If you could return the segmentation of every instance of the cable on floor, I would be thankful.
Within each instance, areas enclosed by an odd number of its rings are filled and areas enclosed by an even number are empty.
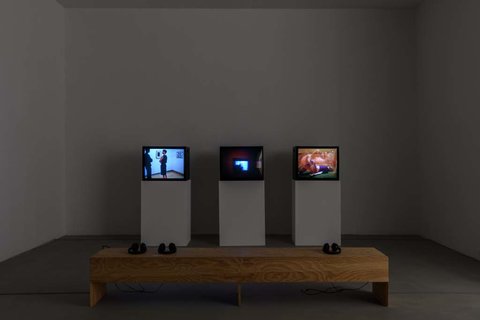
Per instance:
[[[155,289],[151,290],[147,290],[142,284],[138,284],[139,288],[135,288],[135,287],[127,283],[122,284],[129,288],[128,289],[124,289],[117,283],[116,283],[114,284],[117,289],[118,290],[123,293],[149,293],[149,294],[158,292],[159,290],[163,285],[163,284],[157,286]]]
[[[302,289],[301,292],[306,295],[330,294],[341,293],[341,292],[350,291],[358,291],[362,289],[370,283],[368,281],[361,286],[357,288],[345,288],[337,287],[332,283],[330,287],[326,289],[320,289],[312,288]]]

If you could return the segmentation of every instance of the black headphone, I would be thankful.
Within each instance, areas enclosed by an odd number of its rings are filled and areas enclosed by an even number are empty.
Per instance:
[[[147,251],[147,247],[145,243],[137,244],[139,243],[133,243],[129,249],[128,248],[128,253],[133,255],[142,254],[146,252]]]
[[[163,243],[161,243],[158,248],[158,253],[161,254],[172,254],[176,253],[177,249],[175,244],[174,243],[170,243],[168,246],[168,252],[166,249],[166,245]]]
[[[323,252],[326,254],[332,254],[330,255],[340,254],[341,252],[341,248],[338,244],[334,243],[332,243],[331,247],[329,243],[325,243],[323,246]]]

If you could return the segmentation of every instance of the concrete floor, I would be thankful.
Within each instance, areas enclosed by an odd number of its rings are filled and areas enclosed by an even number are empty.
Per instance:
[[[116,247],[127,247],[136,239],[125,237],[65,237],[0,263],[0,319],[194,319],[327,319],[331,320],[338,319],[429,319],[442,320],[480,319],[480,262],[460,254],[430,241],[415,237],[345,237],[343,246],[374,246],[390,257],[390,307],[383,307],[376,304],[370,292],[370,284],[361,290],[311,296],[304,295],[301,290],[307,288],[326,288],[326,285],[310,284],[277,284],[245,285],[243,291],[243,306],[235,306],[235,285],[164,284],[156,293],[127,293],[119,291],[114,285],[109,286],[107,296],[94,308],[88,308],[88,257],[105,245]],[[193,238],[191,246],[197,247],[218,245],[218,239],[206,236]],[[292,246],[287,237],[269,237],[267,246]],[[145,284],[147,290],[158,289],[157,285]],[[354,288],[360,284],[346,284],[345,287]]]

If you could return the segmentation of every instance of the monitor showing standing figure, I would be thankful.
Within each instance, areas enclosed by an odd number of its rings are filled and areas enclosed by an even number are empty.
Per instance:
[[[189,180],[189,147],[177,147],[155,146],[144,146],[142,150],[143,152],[143,157],[142,180],[147,181]]]

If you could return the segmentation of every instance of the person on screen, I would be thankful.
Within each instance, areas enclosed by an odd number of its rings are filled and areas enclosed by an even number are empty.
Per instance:
[[[151,164],[153,160],[150,156],[149,154],[150,150],[149,148],[146,148],[143,155],[144,176],[147,179],[151,179],[152,177],[152,173]],[[145,174],[146,171],[146,176]]]
[[[298,169],[299,173],[306,174],[313,176],[323,174],[327,174],[336,171],[336,158],[334,152],[314,151],[313,153],[299,154],[299,162]]]
[[[328,173],[331,169],[326,158],[326,154],[322,152],[314,151],[316,152],[300,155],[299,166],[299,172],[311,174],[317,174]]]
[[[167,154],[166,156],[167,150],[163,149],[162,154],[162,155],[159,160],[161,169],[160,172],[163,178],[163,179],[167,179],[167,171],[166,167],[168,156],[167,158]]]

